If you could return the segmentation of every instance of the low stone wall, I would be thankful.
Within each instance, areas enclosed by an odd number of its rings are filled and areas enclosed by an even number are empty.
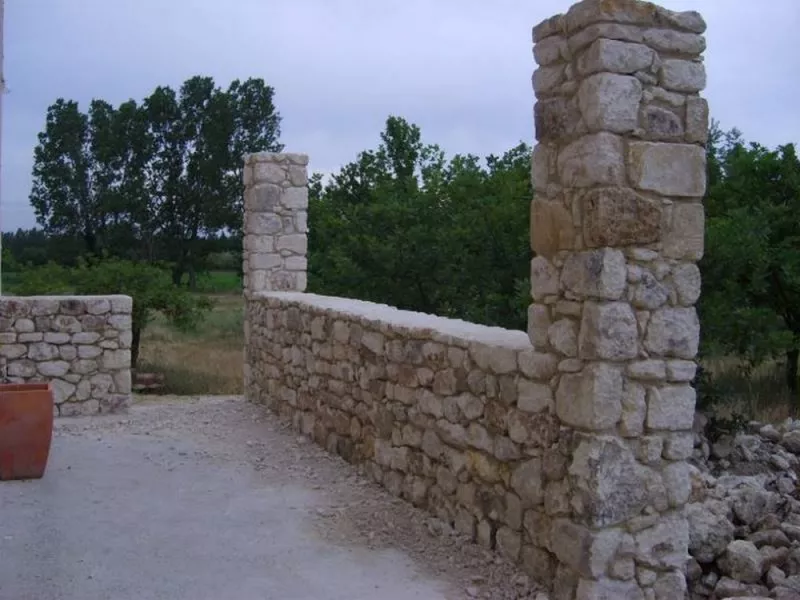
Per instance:
[[[599,385],[610,393],[622,383],[620,370],[608,369],[585,377],[552,353],[535,352],[526,334],[393,309],[371,303],[292,292],[269,292],[250,296],[246,319],[250,342],[246,350],[249,400],[266,404],[326,448],[355,463],[394,494],[430,511],[484,546],[498,550],[548,586],[564,584],[563,598],[574,592],[577,577],[588,580],[611,572],[613,579],[605,587],[621,597],[637,589],[637,575],[657,585],[661,579],[679,577],[686,560],[686,522],[668,511],[688,495],[688,480],[681,471],[663,479],[660,473],[661,454],[676,459],[691,451],[691,440],[663,430],[633,447],[613,433],[601,438],[566,425],[563,419],[581,406],[581,397]],[[621,395],[607,399],[622,409],[623,434],[637,436],[645,426],[645,407],[630,406]],[[633,527],[622,524],[634,514],[640,514]],[[619,414],[606,424],[613,429]]]
[[[111,296],[0,297],[0,378],[15,383],[50,381],[53,387],[57,415],[67,416],[120,410],[128,406],[131,396],[132,299],[128,296],[115,295]]]

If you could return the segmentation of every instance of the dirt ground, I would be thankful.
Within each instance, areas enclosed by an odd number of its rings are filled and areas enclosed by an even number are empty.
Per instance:
[[[266,410],[235,397],[141,397],[126,415],[58,419],[49,471],[40,482],[5,482],[0,485],[0,506],[9,518],[0,522],[0,586],[0,598],[51,600],[129,596],[105,594],[124,585],[140,587],[130,598],[213,598],[210,588],[229,570],[230,598],[388,598],[437,598],[546,599],[517,568],[452,531],[447,525],[391,495],[361,475],[353,467],[302,437]],[[31,557],[59,562],[65,553],[52,556],[35,546],[44,538],[69,546],[89,548],[86,562],[91,564],[93,545],[97,558],[86,583],[72,567],[66,585],[31,568]],[[146,565],[138,569],[105,574],[96,567],[109,555],[127,556]],[[87,524],[75,528],[68,523],[87,519],[86,507],[94,505],[88,518],[115,530],[113,545]],[[179,586],[163,570],[195,569],[195,588]],[[171,556],[169,546],[176,537],[188,552],[173,565],[157,555]],[[83,489],[106,500],[82,498]],[[148,551],[147,544],[158,541],[160,551]],[[126,513],[124,502],[138,505],[132,513]],[[196,531],[197,523],[208,523],[208,532]],[[143,506],[152,506],[152,518],[147,517]],[[237,591],[235,580],[249,583]],[[32,533],[25,520],[37,522]],[[202,593],[198,590],[205,576],[208,580]],[[50,514],[58,504],[59,520]],[[206,543],[214,548],[199,551]]]

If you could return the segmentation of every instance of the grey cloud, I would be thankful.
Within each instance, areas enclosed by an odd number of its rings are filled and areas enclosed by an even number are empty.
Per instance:
[[[278,107],[284,118],[282,140],[290,150],[309,153],[313,170],[335,171],[362,150],[376,145],[386,116],[395,113],[419,124],[426,140],[440,145],[449,153],[499,154],[521,141],[533,142],[530,26],[569,7],[570,1],[542,0],[283,0],[166,0],[6,0],[6,76],[11,92],[5,99],[3,121],[2,230],[32,226],[35,222],[27,200],[33,149],[48,105],[60,96],[78,100],[84,108],[94,96],[116,103],[145,97],[157,85],[177,86],[193,74],[212,75],[221,86],[235,78],[262,77],[276,89]],[[725,127],[738,126],[748,138],[771,146],[800,139],[800,117],[793,107],[799,84],[792,74],[800,72],[800,56],[793,50],[800,7],[796,0],[774,0],[756,5],[748,0],[665,0],[662,4],[674,10],[700,10],[709,24],[707,62],[712,113]]]

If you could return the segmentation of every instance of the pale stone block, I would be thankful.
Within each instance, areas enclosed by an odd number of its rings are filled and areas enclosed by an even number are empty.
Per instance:
[[[644,137],[649,140],[656,141],[681,141],[684,135],[683,118],[671,110],[656,106],[648,106],[643,113],[643,128],[645,133]]]
[[[564,65],[556,65],[552,66],[541,66],[535,70],[532,79],[533,88],[538,97],[556,91],[559,85],[564,81],[565,75],[564,76],[565,69]]]
[[[17,334],[14,332],[6,332],[4,333],[0,333],[0,344],[6,345],[9,344],[15,344],[17,341]]]
[[[517,465],[513,470],[510,481],[511,488],[516,492],[525,508],[531,508],[542,504],[544,500],[543,494],[544,484],[542,476],[541,458],[533,458]]]
[[[280,186],[268,183],[264,183],[251,187],[245,191],[244,198],[244,207],[246,211],[262,213],[268,212],[270,213],[275,212],[281,203],[281,197],[282,191]]]
[[[706,187],[706,156],[703,148],[696,145],[647,142],[630,142],[628,152],[629,162],[628,175],[633,185],[639,189],[656,192],[665,196],[690,197],[703,197]]]
[[[707,100],[699,97],[691,97],[686,99],[686,114],[685,137],[686,141],[692,143],[706,144],[708,140],[709,124],[709,109]]]
[[[669,297],[669,288],[658,280],[652,272],[644,270],[641,273],[640,281],[635,286],[633,291],[632,302],[635,307],[641,309],[653,310],[660,307],[666,303]]]
[[[81,345],[77,347],[78,357],[82,359],[91,359],[96,358],[101,355],[103,351],[101,347],[93,345]]]
[[[695,389],[688,385],[672,385],[659,388],[650,388],[647,395],[648,410],[647,419],[648,428],[655,430],[677,431],[691,429],[693,424],[696,399]]]
[[[278,254],[273,253],[267,254],[254,253],[249,255],[248,262],[249,269],[266,270],[270,270],[283,266],[283,258]]]
[[[307,271],[307,258],[304,256],[289,256],[284,259],[284,266],[287,270],[292,271]]]
[[[49,298],[35,298],[30,305],[30,315],[35,316],[53,315],[58,312],[59,302],[57,299]]]
[[[288,250],[296,254],[303,255],[307,254],[307,236],[304,234],[291,234],[287,235],[278,236],[276,240],[276,250]]]
[[[569,51],[573,54],[593,42],[599,38],[603,38],[631,42],[643,42],[643,32],[639,27],[615,23],[595,23],[581,30],[570,37],[567,42]]]
[[[127,296],[113,296],[110,298],[111,302],[111,311],[114,313],[131,313],[133,308],[133,302],[131,297]]]
[[[531,304],[528,309],[528,335],[535,350],[546,350],[548,346],[548,338],[547,334],[551,321],[548,307],[541,304]]]
[[[288,175],[289,181],[292,186],[306,186],[308,182],[307,172],[306,168],[299,166],[295,166],[293,165],[288,167]]]
[[[543,381],[547,381],[557,372],[558,359],[555,355],[548,353],[543,353],[532,350],[523,350],[518,355],[518,366],[522,374],[533,379]]]
[[[559,95],[559,97],[547,98],[537,101],[534,107],[535,138],[539,141],[557,141],[580,132],[582,126],[579,109],[576,100]]]
[[[52,360],[58,357],[59,353],[58,347],[54,345],[42,342],[30,344],[27,349],[27,357],[36,361],[47,361]],[[13,356],[8,356],[8,358],[16,358]]]
[[[688,360],[672,360],[667,362],[667,377],[669,381],[676,382],[689,382],[693,380],[696,374],[697,369],[697,365],[694,361]]]
[[[96,332],[79,332],[71,335],[71,342],[74,344],[94,344],[98,342],[101,338],[100,334]]]
[[[95,315],[102,315],[111,312],[111,304],[109,300],[105,298],[94,298],[92,299],[87,299],[86,304],[86,310],[88,314]]]
[[[271,213],[252,213],[246,212],[244,218],[244,230],[246,234],[255,235],[273,235],[279,233],[283,230],[283,224],[281,219],[278,215]]]
[[[647,408],[646,399],[646,391],[643,385],[630,381],[626,381],[624,385],[624,393],[622,399],[622,414],[620,426],[620,432],[625,437],[638,437],[643,434]]]
[[[281,204],[286,208],[292,210],[307,210],[308,204],[308,189],[305,187],[291,187],[284,190],[280,200]]]
[[[550,183],[551,165],[551,158],[553,153],[549,146],[545,143],[537,143],[534,148],[532,154],[532,181],[533,187],[536,192],[544,193],[547,189]]]
[[[101,359],[102,368],[108,370],[129,369],[131,362],[131,354],[130,350],[105,350]]]
[[[302,233],[308,233],[308,212],[303,210],[299,210],[294,213],[294,225],[297,232]]]
[[[696,310],[692,308],[667,307],[655,311],[650,318],[644,340],[644,345],[647,351],[652,355],[685,359],[689,360],[695,358],[698,349],[700,326]]]
[[[603,71],[624,74],[630,74],[650,68],[653,63],[655,56],[654,51],[646,46],[641,44],[601,38],[593,42],[578,60],[578,74],[585,75]]]
[[[679,303],[683,306],[692,306],[698,301],[701,291],[701,276],[700,271],[696,264],[692,263],[684,263],[673,268],[672,273],[672,279],[678,298]]]
[[[690,468],[687,462],[681,461],[667,465],[664,469],[663,478],[670,507],[675,508],[680,507],[687,503],[689,499],[691,491],[691,485]]]
[[[278,164],[270,162],[256,162],[253,166],[253,178],[255,183],[260,183],[264,182],[279,185],[283,183],[287,178],[287,170]]]
[[[50,361],[40,362],[38,365],[38,370],[40,374],[46,377],[62,377],[68,373],[70,367],[69,363],[65,361],[56,360],[54,361]]]
[[[256,253],[267,254],[275,251],[274,242],[274,237],[267,235],[246,235],[244,238],[244,249],[248,254],[245,254],[245,261],[247,258],[249,253]],[[249,270],[248,269],[247,265],[245,265],[245,271]]]
[[[33,320],[26,318],[19,318],[14,321],[14,330],[18,333],[29,333],[35,331],[35,324]]]
[[[591,430],[602,430],[612,427],[619,421],[622,411],[623,374],[619,368],[606,363],[590,363],[579,373],[562,375],[556,393],[556,414],[565,424]]]
[[[546,296],[558,294],[559,288],[559,273],[556,267],[548,260],[542,256],[537,256],[531,260],[531,293],[534,300],[538,301]]]
[[[642,97],[642,84],[634,77],[626,76],[609,73],[599,73],[585,79],[580,85],[578,95],[580,109],[586,124],[591,132],[602,131],[608,131],[616,133],[629,133],[638,127],[639,109]]]
[[[45,332],[43,336],[43,341],[52,344],[56,344],[58,345],[68,343],[72,337],[67,333],[49,332]],[[80,335],[79,333],[74,335]]]
[[[580,330],[579,345],[579,357],[583,359],[621,361],[635,358],[638,354],[638,331],[636,317],[630,305],[624,302],[613,302],[600,304],[593,302],[587,302],[584,307]]]
[[[54,403],[59,404],[68,400],[75,393],[76,389],[75,385],[61,379],[54,379],[50,381],[53,394],[53,399]]]
[[[535,254],[550,259],[560,250],[572,249],[574,243],[575,231],[571,214],[560,201],[553,201],[536,198],[531,202],[530,228],[531,248]]]
[[[534,58],[537,64],[543,66],[547,66],[552,64],[561,60],[565,60],[569,58],[569,52],[566,39],[560,36],[552,36],[543,40],[535,45],[533,50],[534,54]]]
[[[607,527],[622,523],[639,515],[648,502],[653,474],[652,470],[640,464],[626,441],[612,435],[602,436],[587,435],[581,436],[568,471],[573,487],[573,498],[571,503],[576,515],[582,518],[590,527]]]
[[[706,73],[704,64],[700,62],[676,59],[668,59],[663,61],[660,73],[660,84],[663,88],[679,92],[690,93],[695,93],[703,90],[706,86]]]
[[[666,363],[661,360],[643,360],[629,363],[627,371],[628,376],[634,379],[646,381],[660,381],[666,379]]]
[[[572,319],[560,319],[551,325],[548,331],[548,337],[550,344],[555,350],[568,357],[576,357],[578,352],[578,334],[579,330],[578,323]]]
[[[618,250],[606,248],[596,250],[581,252],[570,255],[567,259],[562,270],[561,280],[563,287],[577,295],[612,300],[619,300],[625,291],[627,274],[624,254]]]
[[[682,54],[698,55],[704,52],[706,48],[706,41],[703,36],[693,33],[677,31],[672,29],[649,29],[644,32],[643,37],[645,43],[654,49],[660,52],[674,52]]]
[[[132,326],[132,319],[131,315],[111,315],[107,321],[108,325],[112,327],[117,330],[121,331],[130,330]]]
[[[41,332],[34,332],[30,333],[21,333],[17,335],[17,340],[19,343],[23,343],[40,342],[44,340],[44,334]]]
[[[586,135],[565,147],[558,156],[558,169],[562,185],[569,187],[591,187],[597,185],[622,186],[625,181],[625,163],[623,153],[624,146],[621,137],[608,132],[602,132],[590,135]]]
[[[27,379],[35,376],[37,372],[37,364],[33,361],[25,359],[21,360],[14,360],[7,365],[7,377],[18,377]]]
[[[662,515],[655,526],[642,530],[635,535],[636,547],[636,559],[639,564],[656,569],[684,569],[687,558],[689,543],[689,532],[688,521],[681,515]]]
[[[516,562],[519,557],[522,541],[521,536],[518,532],[514,531],[508,527],[501,527],[496,534],[496,545],[499,553],[512,561]]]
[[[531,413],[537,413],[553,408],[553,392],[549,385],[545,383],[537,383],[520,377],[517,384],[517,405],[520,411]]]

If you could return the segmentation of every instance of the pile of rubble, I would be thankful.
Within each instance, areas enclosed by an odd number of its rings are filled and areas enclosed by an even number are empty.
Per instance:
[[[721,600],[725,598],[800,600],[800,497],[797,483],[800,470],[800,421],[787,420],[778,426],[749,423],[740,433],[719,435],[704,416],[698,414],[695,423],[695,449],[693,460],[692,496],[687,510],[690,528],[690,558],[687,570],[691,600]]]

